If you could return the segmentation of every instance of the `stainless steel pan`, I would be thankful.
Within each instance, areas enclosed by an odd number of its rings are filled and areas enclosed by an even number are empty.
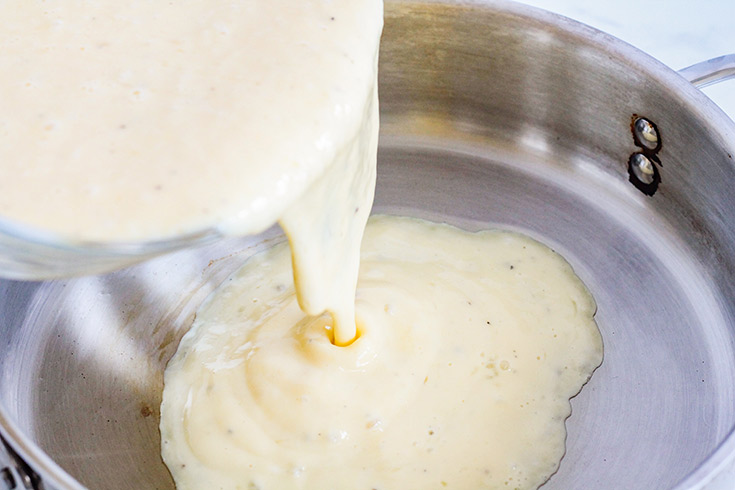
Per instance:
[[[544,489],[679,489],[735,487],[731,465],[735,450],[735,125],[685,78],[610,36],[557,16],[506,2],[405,2],[388,2],[381,66],[382,129],[376,210],[445,220],[471,228],[493,226],[521,230],[549,244],[567,257],[599,302],[597,317],[605,342],[605,362],[573,404],[565,459]],[[2,478],[20,488],[172,488],[172,481],[159,456],[158,412],[163,370],[198,305],[243,259],[279,237],[276,228],[264,235],[178,252],[116,273],[67,281],[34,283],[0,282],[0,432],[8,448]],[[658,141],[634,140],[635,121],[640,115],[655,125]]]

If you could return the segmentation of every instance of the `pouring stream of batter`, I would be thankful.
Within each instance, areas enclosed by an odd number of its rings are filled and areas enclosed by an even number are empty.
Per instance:
[[[0,7],[0,216],[55,234],[61,242],[135,242],[166,239],[205,229],[228,235],[256,234],[279,221],[290,242],[253,258],[206,301],[166,371],[161,417],[162,454],[179,488],[279,489],[284,488],[537,488],[554,472],[563,454],[569,401],[601,361],[602,344],[593,318],[595,303],[564,259],[529,238],[498,232],[468,233],[454,228],[401,218],[376,218],[368,227],[360,264],[360,249],[374,194],[378,127],[377,59],[382,23],[381,0],[42,1],[5,0]]]
[[[308,313],[334,312],[337,343],[345,344],[354,338],[354,297],[360,238],[372,204],[377,140],[377,58],[382,22],[381,0],[338,1],[302,0],[179,2],[130,0],[125,2],[95,1],[33,2],[10,0],[0,2],[0,177],[0,216],[56,234],[61,242],[132,242],[164,239],[209,228],[228,235],[256,234],[280,220],[294,245],[294,262],[301,304]]]

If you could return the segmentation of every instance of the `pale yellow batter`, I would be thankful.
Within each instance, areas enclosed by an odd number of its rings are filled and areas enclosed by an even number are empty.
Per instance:
[[[0,214],[60,234],[72,240],[128,241],[157,239],[214,226],[233,233],[253,233],[270,226],[355,138],[374,92],[375,66],[382,23],[382,2],[378,0],[52,0],[2,0],[0,8]]]
[[[360,241],[373,199],[378,124],[377,57],[382,21],[381,0],[75,0],[53,1],[4,0],[0,10],[0,216],[55,234],[64,242],[120,242],[158,240],[211,228],[223,234],[254,234],[279,221],[291,242],[255,258],[206,303],[168,368],[162,410],[163,455],[180,488],[279,489],[536,488],[553,472],[564,452],[564,423],[572,397],[601,361],[601,339],[593,320],[594,302],[566,263],[547,248],[517,235],[491,232],[476,234],[405,219],[379,217],[370,227],[364,245],[362,269],[355,303]]]
[[[360,240],[373,200],[377,138],[377,57],[382,24],[382,0],[124,0],[77,0],[49,1],[2,0],[0,8],[0,216],[56,234],[63,242],[119,242],[159,240],[205,229],[240,235],[257,233],[280,220],[294,246],[294,262],[302,307],[313,315],[329,310],[337,317],[337,343],[346,344],[354,338],[354,297]]]
[[[205,302],[166,371],[161,423],[163,455],[180,489],[421,489],[536,488],[554,472],[564,452],[565,420],[570,413],[569,398],[576,394],[602,360],[601,337],[593,319],[596,304],[568,264],[550,249],[524,236],[500,232],[468,233],[452,227],[405,218],[379,217],[371,219],[364,238],[356,306],[360,337],[351,345],[339,348],[330,342],[329,316],[307,317],[296,304],[287,245],[283,244],[253,258]]]

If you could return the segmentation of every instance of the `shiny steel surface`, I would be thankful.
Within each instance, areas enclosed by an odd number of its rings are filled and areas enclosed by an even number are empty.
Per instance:
[[[735,54],[730,54],[700,62],[680,70],[680,74],[683,76],[698,88],[703,88],[715,83],[735,78]]]
[[[633,175],[644,184],[651,184],[654,182],[656,174],[656,169],[654,165],[648,157],[641,153],[635,153],[631,158],[629,162]]]
[[[644,118],[640,117],[635,119],[633,127],[634,135],[639,145],[649,150],[657,150],[659,146],[659,137],[656,129],[652,122]]]
[[[491,226],[522,231],[547,243],[568,259],[598,302],[597,318],[605,344],[605,361],[572,404],[566,456],[544,490],[699,488],[722,473],[735,454],[735,203],[732,185],[735,180],[735,126],[719,109],[675,72],[607,35],[559,17],[511,3],[481,2],[393,2],[387,3],[381,67],[382,126],[376,210],[444,220],[472,229]],[[51,488],[172,488],[172,481],[159,456],[158,412],[163,369],[202,300],[248,256],[279,234],[275,228],[266,235],[182,251],[109,275],[45,283],[0,282],[0,430]],[[645,196],[628,181],[627,160],[637,149],[630,129],[634,114],[655,120],[661,137],[661,182],[654,196]]]

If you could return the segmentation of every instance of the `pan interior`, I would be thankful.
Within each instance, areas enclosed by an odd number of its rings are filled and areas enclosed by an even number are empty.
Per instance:
[[[600,33],[515,6],[488,8],[481,3],[387,2],[381,66],[381,142],[375,211],[430,218],[471,229],[497,227],[525,232],[552,247],[569,261],[598,302],[597,316],[605,347],[605,361],[572,404],[565,459],[544,489],[671,488],[705,461],[734,428],[735,312],[731,297],[735,286],[735,208],[728,183],[735,181],[732,145],[697,112],[663,81],[662,71]],[[176,253],[112,274],[51,283],[0,282],[0,396],[3,412],[28,438],[89,489],[174,488],[160,455],[158,424],[163,369],[204,298],[251,254],[282,238],[276,228],[264,235]],[[650,116],[662,131],[662,185],[653,197],[644,196],[627,181],[626,162],[635,149],[628,126],[633,113]]]
[[[533,158],[501,153],[467,142],[405,136],[387,138],[381,149],[377,211],[411,215],[453,223],[471,229],[497,227],[522,231],[543,241],[566,257],[593,293],[598,303],[597,319],[605,342],[605,361],[573,403],[573,413],[568,422],[567,453],[558,472],[544,488],[671,488],[710,454],[734,424],[731,381],[735,375],[732,333],[719,306],[718,289],[708,280],[681,241],[645,210],[634,216],[621,201],[636,196],[592,184],[578,185],[579,172],[562,173]],[[32,439],[67,471],[89,488],[174,488],[159,455],[158,411],[163,370],[202,299],[250,254],[278,239],[278,229],[267,236],[178,253],[111,275],[44,284],[5,284],[6,307],[15,309],[20,325],[11,338],[15,347],[4,360],[5,379],[2,397],[11,416]]]

